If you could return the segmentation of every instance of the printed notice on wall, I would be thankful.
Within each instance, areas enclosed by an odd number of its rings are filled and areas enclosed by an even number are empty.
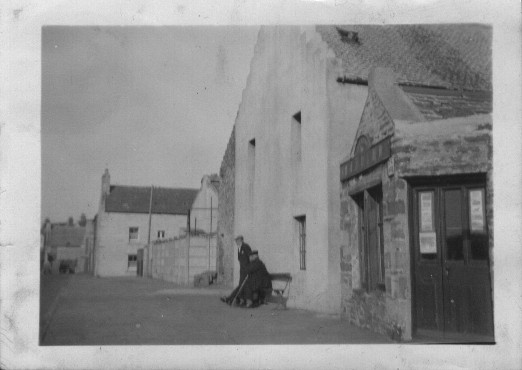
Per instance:
[[[470,208],[470,223],[471,231],[484,231],[485,222],[484,218],[483,205],[483,192],[482,188],[477,190],[471,190],[469,194]]]
[[[421,254],[433,254],[437,253],[436,242],[436,233],[434,232],[423,232],[419,233],[419,238],[420,250]]]
[[[433,231],[433,219],[432,221],[433,209],[432,207],[433,203],[433,192],[424,192],[420,194],[420,202],[421,230],[424,232],[429,232]]]

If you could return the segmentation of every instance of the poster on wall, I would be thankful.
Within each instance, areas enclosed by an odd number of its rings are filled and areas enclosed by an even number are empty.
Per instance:
[[[419,238],[420,250],[421,254],[435,254],[437,253],[436,242],[436,233],[434,232],[422,232],[419,234]]]
[[[483,205],[483,189],[478,189],[476,190],[471,190],[469,194],[470,208],[470,215],[471,231],[484,231],[485,222],[484,218]]]
[[[433,207],[432,203],[433,197],[433,192],[424,192],[420,194],[420,203],[421,211],[420,209],[421,221],[421,230],[424,232],[429,232],[433,231]]]

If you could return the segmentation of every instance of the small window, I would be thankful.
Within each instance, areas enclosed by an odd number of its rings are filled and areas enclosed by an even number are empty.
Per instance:
[[[158,230],[157,234],[157,238],[160,239],[166,238],[165,237],[165,231],[163,230]]]
[[[291,127],[291,145],[292,157],[295,163],[300,163],[301,161],[302,141],[301,138],[301,113],[300,111],[293,116]]]
[[[256,144],[255,137],[249,141],[248,150],[248,158],[247,156],[248,164],[248,184],[250,204],[250,213],[253,213],[253,206],[252,206],[254,198],[255,184],[255,175],[256,171],[255,166],[255,152]]]
[[[295,219],[297,223],[298,233],[299,246],[300,266],[300,270],[306,270],[306,216],[297,216],[299,217],[295,217]]]
[[[129,227],[129,242],[134,242],[139,240],[139,231],[138,227]]]
[[[129,270],[138,268],[137,267],[137,255],[135,254],[132,254],[128,255],[128,268]]]

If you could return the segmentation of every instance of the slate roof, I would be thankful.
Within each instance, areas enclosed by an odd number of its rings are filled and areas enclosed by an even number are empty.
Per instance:
[[[491,92],[475,92],[435,89],[417,88],[402,86],[403,90],[409,98],[417,107],[428,121],[456,117],[462,117],[480,114],[487,114],[492,112],[492,96]]]
[[[85,227],[77,226],[60,225],[55,224],[51,226],[51,229],[48,245],[52,247],[80,247],[82,244],[85,235],[86,229]]]
[[[151,187],[145,187],[127,186],[111,185],[110,192],[105,201],[105,212],[132,213],[149,213],[150,197]],[[186,215],[191,207],[194,200],[198,192],[198,189],[175,188],[169,188],[153,187],[152,213],[157,214],[171,214]]]
[[[492,89],[492,28],[486,25],[476,24],[442,24],[438,25],[363,25],[317,26],[316,29],[338,58],[343,59],[344,78],[366,81],[372,67],[389,67],[396,73],[398,82],[404,84],[481,91]]]

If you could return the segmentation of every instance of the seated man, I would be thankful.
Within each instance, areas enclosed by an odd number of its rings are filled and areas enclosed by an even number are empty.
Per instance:
[[[264,263],[259,259],[257,251],[252,251],[249,257],[250,261],[246,268],[246,272],[248,277],[240,296],[242,303],[246,301],[246,307],[249,308],[253,306],[255,300],[259,300],[259,302],[264,301],[265,295],[265,291],[272,288],[271,279]]]

